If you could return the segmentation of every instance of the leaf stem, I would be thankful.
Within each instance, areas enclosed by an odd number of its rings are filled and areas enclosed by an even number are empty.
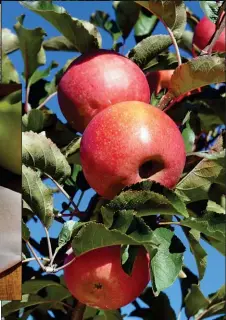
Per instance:
[[[226,301],[222,301],[213,305],[207,309],[196,318],[195,320],[199,320],[204,319],[206,314],[208,314],[211,310],[216,308],[216,306],[222,305],[222,307],[225,305]]]
[[[36,109],[40,109],[44,106],[45,106],[46,103],[54,97],[57,93],[57,91],[53,93],[46,98]]]
[[[29,95],[30,91],[30,87],[27,83],[26,87],[26,91],[25,95],[26,93],[25,100],[25,104],[24,109],[27,114],[31,109],[31,107],[29,103]]]
[[[46,271],[46,268],[41,261],[35,252],[29,241],[27,241],[26,244],[27,244],[35,259],[38,263],[40,267],[43,271]]]
[[[164,25],[168,32],[171,38],[173,44],[175,48],[177,58],[178,62],[178,66],[180,66],[182,63],[181,57],[178,45],[174,35],[171,29],[164,23]]]
[[[180,225],[180,222],[160,222],[157,224],[162,225]]]
[[[28,259],[22,260],[22,263],[27,263],[33,261],[37,260],[35,259],[37,258],[26,258]],[[50,259],[48,258],[42,257],[38,257],[38,259],[43,261],[50,262]]]
[[[86,305],[82,303],[79,301],[78,301],[73,312],[72,311],[72,315],[71,320],[83,320],[83,315],[85,311]]]
[[[52,247],[49,234],[48,229],[43,225],[46,235],[47,239],[48,248],[49,254],[49,258],[51,262],[52,260],[53,255],[52,251]]]

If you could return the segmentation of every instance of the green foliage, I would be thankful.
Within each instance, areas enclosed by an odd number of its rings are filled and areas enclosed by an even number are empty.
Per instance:
[[[23,292],[22,301],[4,301],[2,310],[5,320],[26,319],[31,315],[35,319],[50,319],[49,310],[54,314],[55,319],[69,319],[77,302],[71,295],[58,271],[62,268],[66,250],[70,248],[77,256],[97,248],[121,244],[121,267],[130,276],[139,245],[144,246],[150,256],[150,269],[151,283],[139,297],[147,306],[141,307],[138,299],[132,302],[134,309],[129,316],[144,319],[177,320],[176,315],[164,290],[172,285],[179,278],[182,291],[182,305],[188,318],[199,320],[214,316],[225,320],[225,286],[206,297],[200,289],[200,283],[206,275],[208,252],[204,249],[202,239],[225,256],[225,134],[216,133],[216,127],[225,123],[224,105],[225,95],[222,88],[209,86],[225,81],[225,65],[223,55],[215,53],[194,58],[182,57],[182,63],[178,68],[178,55],[168,50],[173,41],[168,32],[172,33],[179,47],[190,54],[193,32],[197,19],[193,13],[185,7],[184,1],[154,1],[113,1],[114,17],[101,10],[95,10],[88,21],[79,20],[61,7],[49,1],[20,1],[21,6],[38,15],[41,27],[44,19],[58,31],[57,36],[48,38],[43,28],[28,29],[24,27],[24,15],[19,17],[14,27],[16,34],[3,28],[2,47],[2,82],[6,84],[24,82],[26,89],[22,121],[23,141],[22,156],[23,168],[22,177],[23,211],[22,236],[23,240],[23,260],[33,257],[28,249],[28,244],[36,250],[44,269],[35,270],[23,262]],[[180,127],[186,148],[187,156],[184,172],[175,188],[170,190],[154,182],[146,181],[127,187],[110,202],[96,194],[90,199],[86,209],[80,213],[80,204],[84,199],[84,194],[90,188],[83,174],[79,156],[81,137],[69,125],[62,122],[47,106],[48,100],[56,94],[60,79],[74,58],[67,61],[59,69],[53,53],[67,51],[82,53],[101,48],[102,41],[98,28],[102,29],[112,37],[112,49],[118,51],[131,35],[137,43],[126,55],[145,72],[167,69],[175,69],[168,91],[162,91],[159,96],[152,96],[151,101],[159,109],[163,99],[175,99],[175,104],[166,112]],[[87,320],[120,320],[125,318],[120,310],[103,311],[87,306],[83,318]],[[33,229],[26,224],[31,220],[43,225],[48,236],[38,243],[33,238]],[[215,1],[200,1],[203,10],[212,21],[216,21],[219,11]],[[24,73],[19,75],[12,62],[10,54],[19,49],[24,61]],[[194,275],[184,264],[184,252],[187,248],[194,257],[199,275]],[[166,34],[152,35],[159,21],[164,23]],[[62,210],[55,209],[55,196],[63,193]],[[19,99],[15,92],[2,100],[12,105]],[[55,239],[49,235],[56,222],[62,225]],[[182,229],[186,237],[185,244],[174,234],[176,228]],[[181,98],[184,94],[198,88],[202,88],[202,92]],[[52,51],[51,61],[46,65],[46,51]],[[211,148],[207,147],[211,137],[217,138]],[[192,27],[192,31],[185,30],[186,24]],[[48,246],[49,241],[52,247],[52,254]],[[188,278],[181,278],[184,271]]]

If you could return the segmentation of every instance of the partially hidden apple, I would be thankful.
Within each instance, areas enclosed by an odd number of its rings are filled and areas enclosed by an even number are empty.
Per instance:
[[[0,166],[16,174],[21,175],[21,155],[22,151],[21,132],[21,125],[22,109],[21,102],[13,104],[9,103],[6,98],[0,101]]]
[[[80,152],[81,162],[84,174],[90,186],[100,195],[107,199],[111,199],[115,196],[125,187],[146,179],[154,180],[169,188],[173,188],[179,180],[185,164],[185,148],[182,136],[178,128],[171,118],[162,111],[146,103],[134,101],[129,101],[116,104],[104,110],[93,118],[83,135],[81,142]]]
[[[122,269],[121,262],[121,256],[120,251],[121,247],[119,245],[100,248],[87,252],[79,256],[68,266],[64,270],[64,275],[66,286],[73,296],[81,302],[92,307],[102,309],[117,309],[130,303],[141,294],[150,281],[149,260],[149,256],[144,247],[140,247],[135,259],[131,275],[129,275]],[[75,257],[73,253],[65,258],[65,263],[69,262]]]
[[[141,69],[133,62],[124,56],[109,50],[100,49],[82,55],[72,62],[61,79],[58,86],[58,99],[61,110],[63,114],[72,127],[82,133],[90,121],[97,113],[109,106],[118,102],[134,100],[150,103],[150,96],[149,87],[145,76]]]
[[[146,74],[146,76],[149,86],[151,95],[153,93],[158,94],[163,89],[169,89],[170,85],[171,78],[175,70],[173,69],[169,69],[167,70],[163,70],[151,71]],[[197,88],[197,89],[190,91],[178,97],[176,101],[179,102],[185,97],[201,92],[201,88]]]
[[[200,50],[202,50],[207,46],[209,42],[216,30],[216,25],[209,19],[205,16],[199,22],[196,26],[195,29],[193,39],[193,56],[197,55],[195,51],[195,46]],[[212,51],[215,52],[222,52],[226,51],[225,30],[220,34],[220,35],[215,44]]]
[[[174,69],[168,69],[170,70],[165,70],[151,71],[146,74],[146,77],[150,88],[150,92],[153,93],[159,94],[159,92],[163,89],[168,89],[169,87],[170,82],[172,74],[174,73]]]

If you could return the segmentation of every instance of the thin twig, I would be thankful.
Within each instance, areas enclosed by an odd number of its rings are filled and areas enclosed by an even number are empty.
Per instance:
[[[55,92],[53,93],[46,98],[36,109],[40,109],[44,106],[45,106],[46,103],[54,97],[57,93],[58,92]]]
[[[203,319],[206,314],[213,309],[217,308],[215,307],[219,305],[225,306],[224,305],[226,302],[226,301],[222,301],[218,303],[213,305],[207,309],[196,318],[196,320],[200,320]]]
[[[72,314],[71,320],[83,320],[83,315],[85,311],[86,305],[82,303],[79,301],[78,301],[74,310]]]
[[[53,264],[53,263],[58,252],[58,250],[55,250],[55,251],[50,262],[50,265],[52,268]]]
[[[226,26],[226,23],[225,14],[224,14],[220,21],[218,29],[216,31],[211,39],[209,44],[202,50],[200,55],[211,54],[214,46],[216,42],[220,36],[221,34],[224,30]]]
[[[26,243],[28,246],[34,257],[38,263],[40,267],[43,271],[46,271],[46,267],[44,266],[39,258],[35,252],[33,248],[29,242],[28,240]]]
[[[28,258],[24,260],[22,260],[22,263],[26,263],[36,260],[36,258]],[[42,257],[38,257],[38,260],[49,262],[50,262],[50,259],[48,258]]]
[[[55,269],[54,272],[58,272],[71,264],[75,261],[76,257],[73,258],[73,259],[64,265],[60,267]]]
[[[48,247],[49,255],[49,259],[52,260],[53,255],[52,251],[52,247],[49,234],[48,230],[43,224],[44,229],[46,234]]]

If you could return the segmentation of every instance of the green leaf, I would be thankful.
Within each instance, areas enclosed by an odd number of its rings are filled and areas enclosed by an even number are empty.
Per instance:
[[[187,209],[183,201],[172,191],[154,182],[147,181],[146,183],[139,183],[132,186],[129,190],[123,191],[106,205],[101,208],[101,212],[105,220],[111,225],[113,220],[113,216],[116,212],[125,210],[126,211],[134,210],[136,216],[138,217],[161,214],[166,215],[173,215],[177,214],[186,217],[188,217]]]
[[[122,267],[125,273],[126,273],[129,275],[131,275],[133,268],[134,263],[137,256],[138,251],[138,247],[136,246],[123,246],[121,249],[121,261]]]
[[[195,258],[199,273],[199,280],[202,280],[204,276],[206,270],[207,262],[207,254],[206,252],[201,245],[199,241],[200,241],[200,232],[196,230],[192,229],[188,231],[188,230],[184,229],[185,233],[189,242],[190,248]]]
[[[62,36],[55,36],[57,37],[52,37],[48,39],[43,42],[43,48],[48,51],[68,51],[77,52],[77,49],[75,45],[69,41],[66,37]]]
[[[19,76],[19,75],[11,61],[7,55],[3,52],[2,57],[2,72],[1,77],[2,75],[1,82],[1,83],[5,84],[14,83],[20,83]]]
[[[156,294],[172,285],[178,276],[182,268],[183,262],[183,256],[182,252],[184,252],[185,248],[178,238],[169,230],[165,228],[159,228],[153,231],[151,240],[159,249],[154,249],[148,244],[145,245],[145,247],[149,253],[151,258],[151,271],[152,287]]]
[[[185,298],[185,312],[187,317],[189,318],[197,314],[199,311],[200,310],[207,308],[209,304],[209,302],[205,297],[200,290],[199,286],[195,284],[193,284],[190,291]]]
[[[204,13],[212,22],[216,23],[216,22],[218,18],[218,14],[220,6],[223,4],[223,1],[205,1],[201,0],[203,1],[199,1],[200,6]]]
[[[70,241],[72,236],[73,232],[82,226],[82,223],[80,222],[74,221],[68,220],[70,221],[66,221],[63,226],[59,235],[58,242],[58,246],[57,251]]]
[[[43,130],[44,124],[44,114],[41,110],[35,109],[30,110],[28,113],[23,115],[22,120],[22,130],[23,132],[27,131],[40,132]]]
[[[171,94],[175,97],[177,97],[188,92],[199,88],[208,85],[216,83],[220,83],[225,81],[225,62],[224,58],[221,58],[216,55],[203,55],[190,60],[188,62],[184,63],[177,67],[172,76],[171,79],[169,90],[167,94]]]
[[[53,198],[51,190],[43,183],[38,173],[30,168],[29,168],[24,165],[22,167],[22,186],[23,198],[46,227],[49,228],[52,223],[54,218],[53,209]]]
[[[209,212],[212,212],[220,214],[226,214],[225,209],[226,208],[224,208],[220,205],[213,201],[209,200],[207,206],[206,210]]]
[[[125,40],[129,35],[137,21],[138,17],[139,17],[140,7],[139,5],[132,1],[113,1],[113,7],[115,11],[116,19],[117,24],[122,32],[122,35]]]
[[[142,301],[150,307],[151,308],[138,308],[130,313],[131,318],[132,317],[139,317],[145,320],[153,319],[170,320],[176,320],[176,316],[175,312],[171,306],[170,301],[166,294],[162,292],[156,297],[157,296],[154,296],[152,288],[148,287],[145,290],[139,297]]]
[[[41,70],[36,70],[32,75],[29,80],[28,85],[30,86],[40,80],[49,76],[50,75],[50,71],[58,66],[58,65],[59,64],[54,61],[52,61],[50,65],[47,69]]]
[[[46,138],[43,134],[39,134],[29,131],[31,132],[26,132],[22,134],[22,158],[23,164],[28,166],[37,168],[51,176],[55,180],[60,182],[68,178],[71,174],[71,169],[69,164],[64,156],[58,148],[51,140]]]
[[[191,152],[194,150],[194,146],[196,137],[194,132],[191,127],[189,123],[190,119],[190,112],[186,117],[186,119],[184,123],[183,121],[183,125],[185,122],[185,128],[182,132],[182,136],[184,140],[185,145],[186,153]]]
[[[123,320],[122,315],[121,317],[120,311],[116,310],[108,310],[106,311],[105,309],[104,314],[104,320]]]
[[[185,6],[183,1],[179,0],[180,1],[134,1],[149,10],[168,26],[172,31],[177,41],[181,38],[181,37],[186,25],[186,13]],[[167,49],[172,43],[172,41],[169,35],[153,35],[143,40],[139,43],[128,53],[128,57],[142,68],[151,60],[157,55]]]
[[[22,221],[22,239],[27,242],[28,240],[29,242],[30,235],[30,231],[26,224]]]
[[[49,286],[55,286],[53,287],[59,286],[57,287],[62,287],[62,285],[57,282],[56,282],[49,280],[36,279],[32,279],[32,280],[25,281],[22,285],[22,293],[25,294],[36,294],[41,290]]]
[[[150,13],[151,14],[147,15],[141,10],[137,21],[134,28],[134,33],[136,41],[139,42],[139,40],[143,39],[146,37],[151,35],[157,25],[158,21],[158,20],[157,16]]]
[[[207,159],[203,159],[178,183],[175,190],[176,194],[180,197],[186,202],[192,202],[205,199],[208,199],[208,192],[210,188],[212,183],[217,183],[217,180],[224,171],[224,167],[225,165],[223,160],[224,158],[224,153],[217,155],[218,159],[211,160]]]
[[[110,15],[102,11],[98,10],[92,14],[90,18],[90,22],[96,26],[101,28],[103,29],[110,34],[113,39],[113,42],[116,43],[119,38],[120,38],[122,34],[119,28],[114,20],[110,19]]]
[[[211,237],[216,240],[221,241],[225,240],[225,222],[226,220],[225,215],[212,213],[206,213],[204,216],[196,218],[190,217],[192,218],[185,219],[180,221],[180,225],[188,227],[196,230],[201,232],[206,235]]]
[[[26,8],[36,13],[41,16],[54,26],[57,30],[73,44],[78,51],[83,53],[91,50],[100,48],[101,44],[101,36],[96,27],[87,21],[79,20],[70,16],[68,12],[62,7],[54,4],[50,2],[46,2],[34,1],[35,2],[27,1],[20,1],[20,4]]]
[[[24,72],[26,83],[37,68],[42,65],[45,64],[46,60],[45,53],[42,47],[43,38],[45,34],[44,30],[42,28],[38,28],[31,30],[23,27],[23,23],[25,16],[24,14],[17,19],[19,21],[13,26],[17,34],[19,42],[19,47],[21,51],[24,62]]]
[[[18,49],[19,45],[17,36],[9,29],[7,28],[2,28],[2,49],[3,53],[8,54]]]

